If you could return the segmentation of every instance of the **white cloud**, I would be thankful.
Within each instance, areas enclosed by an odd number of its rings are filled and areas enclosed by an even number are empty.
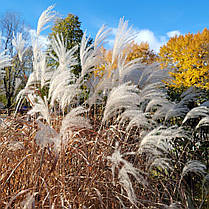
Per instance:
[[[167,32],[167,36],[170,38],[171,38],[177,35],[178,37],[180,35],[180,31],[176,30],[174,31]]]
[[[146,29],[135,31],[137,32],[137,36],[136,36],[135,40],[139,45],[142,42],[147,42],[149,44],[150,48],[156,52],[158,52],[161,46],[167,42],[167,40],[166,36],[163,36],[157,37],[151,30]]]
[[[161,46],[165,44],[166,44],[169,39],[170,38],[176,35],[180,35],[180,31],[176,30],[167,32],[165,35],[158,36],[154,34],[154,32],[148,29],[144,29],[138,30],[140,29],[134,29],[134,32],[136,32],[136,38],[134,39],[136,43],[140,44],[142,42],[146,42],[149,44],[150,48],[151,49],[155,51],[155,52],[159,52]],[[114,37],[111,37],[108,41],[109,48],[110,47],[112,47],[114,43]],[[112,28],[113,34],[114,35],[116,34],[117,30],[117,28]]]

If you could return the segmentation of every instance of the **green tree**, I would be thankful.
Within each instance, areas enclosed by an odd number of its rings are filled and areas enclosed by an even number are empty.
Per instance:
[[[80,46],[81,41],[83,34],[83,32],[81,28],[81,23],[79,20],[78,16],[76,16],[72,14],[68,14],[68,15],[65,19],[61,18],[57,20],[51,30],[53,31],[49,34],[49,38],[50,40],[58,35],[62,36],[63,38],[66,42],[66,48],[69,49],[70,49],[77,45]],[[81,67],[79,63],[76,67],[74,67],[73,72],[76,76],[77,75],[81,72]],[[76,53],[76,58],[77,56],[78,61],[80,64],[79,54],[79,49]],[[54,61],[50,61],[50,64],[52,65],[56,65],[59,64]],[[49,47],[49,51],[55,55],[53,51],[52,52],[51,47]]]

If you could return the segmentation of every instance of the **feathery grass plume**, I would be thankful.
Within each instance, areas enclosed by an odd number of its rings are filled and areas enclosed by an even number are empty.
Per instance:
[[[89,119],[82,116],[80,115],[87,113],[88,110],[87,110],[81,106],[79,106],[73,109],[63,118],[62,123],[60,130],[60,132],[63,138],[64,144],[70,135],[74,132],[72,131],[83,129],[92,129],[92,127],[90,124],[90,123]]]
[[[51,67],[47,66],[46,55],[40,51],[39,53],[40,57],[39,56],[38,60],[34,61],[33,71],[29,76],[27,83],[25,87],[25,89],[38,89],[39,85],[42,88],[47,85],[48,85],[52,75]]]
[[[11,66],[11,60],[10,56],[6,54],[6,49],[4,52],[3,50],[0,54],[0,69],[1,71],[0,71],[2,74],[2,69],[5,67],[7,67]]]
[[[51,117],[49,111],[48,102],[46,97],[45,95],[43,100],[40,96],[35,96],[34,99],[34,106],[32,106],[32,109],[26,114],[33,115],[37,113],[39,113],[39,115],[38,119],[45,119],[48,124],[50,125]]]
[[[139,69],[138,69],[140,73],[139,78],[137,82],[138,85],[140,89],[144,88],[145,87],[147,83],[146,82],[150,75],[150,74],[154,73],[156,65],[157,64],[151,64],[152,66],[151,68],[148,64],[148,66],[144,64],[142,64]]]
[[[173,166],[172,168],[170,164],[171,159],[170,158],[155,156],[153,156],[151,164],[149,168],[151,170],[155,167],[159,167],[163,169],[164,170],[173,170]]]
[[[78,48],[78,46],[75,46],[69,50],[66,48],[66,44],[65,40],[64,40],[62,35],[58,34],[55,37],[54,35],[51,41],[51,45],[54,52],[56,53],[57,57],[50,53],[50,55],[53,59],[59,63],[59,67],[58,67],[60,71],[65,70],[63,69],[69,68],[69,69],[74,66],[78,64],[77,57],[76,59],[75,55],[74,55]]]
[[[108,29],[103,25],[98,32],[95,39],[94,43],[93,43],[89,45],[90,36],[87,37],[86,30],[84,33],[81,42],[80,48],[80,52],[81,68],[82,68],[80,77],[77,79],[76,83],[78,86],[82,86],[85,81],[87,83],[86,84],[89,88],[90,92],[89,93],[89,99],[86,101],[90,106],[95,103],[98,98],[98,83],[101,83],[101,80],[97,80],[99,79],[92,74],[92,76],[91,72],[95,71],[97,66],[102,63],[102,59],[101,48],[104,42],[106,37],[109,35],[110,29]],[[90,78],[86,80],[85,77],[86,75],[91,75]]]
[[[88,43],[90,39],[90,36],[87,37],[86,31],[85,31],[82,38],[80,48],[80,57],[82,70],[81,73],[82,78],[88,71],[88,70],[95,66],[97,62],[93,49],[93,44],[92,44],[88,46]]]
[[[138,114],[134,116],[133,117],[130,121],[128,125],[127,126],[126,130],[128,131],[132,129],[135,126],[143,129],[147,129],[149,130],[155,127],[156,127],[156,125],[155,121],[152,120],[149,114],[145,113],[142,114],[138,112]]]
[[[207,128],[208,130],[209,126],[209,116],[202,118],[199,122],[196,127],[196,129]]]
[[[177,103],[172,103],[174,104],[168,111],[165,117],[165,121],[169,121],[172,118],[181,118],[183,119],[190,110],[188,106],[189,106],[189,104],[196,101],[197,99],[198,98],[203,95],[203,93],[196,89],[192,87],[186,90],[186,91],[181,94],[181,101]]]
[[[39,130],[37,132],[35,136],[35,140],[37,144],[38,145],[42,147],[46,147],[46,146],[51,144],[55,144],[55,148],[61,147],[60,146],[60,137],[58,133],[52,128],[48,125],[46,125],[39,120],[37,120],[38,128]]]
[[[41,32],[42,31],[48,28],[49,27],[51,26],[47,25],[50,22],[56,17],[56,13],[57,12],[53,11],[54,6],[52,5],[53,6],[49,6],[46,10],[42,12],[41,16],[39,18],[37,28],[37,36],[39,36]]]
[[[143,90],[141,90],[139,95],[140,99],[139,103],[141,110],[145,112],[147,106],[150,101],[151,100],[155,98],[162,99],[163,101],[166,97],[166,95],[162,88],[163,86],[162,82],[155,82],[157,83],[148,84],[141,89]]]
[[[154,120],[164,119],[165,118],[167,113],[174,107],[174,104],[166,99],[165,97],[154,97],[154,98],[150,100],[146,107],[145,112],[154,112],[153,116],[152,117],[153,121]]]
[[[115,172],[117,168],[119,170],[118,175],[118,179],[119,183],[126,192],[128,196],[129,201],[134,204],[137,202],[137,201],[134,189],[130,178],[129,175],[131,175],[136,179],[138,183],[143,185],[145,187],[147,186],[147,182],[144,178],[145,173],[139,169],[134,167],[133,166],[132,164],[123,158],[123,156],[129,154],[127,153],[121,154],[120,151],[119,143],[117,141],[116,143],[114,153],[110,156],[109,156],[106,158],[112,162],[111,170],[112,170],[113,181],[112,181],[114,186],[115,184],[116,186],[115,177],[116,179]],[[122,163],[122,168],[121,166]]]
[[[62,36],[57,35],[56,37],[53,37],[52,42],[52,47],[56,54],[58,58],[57,59],[54,55],[50,54],[51,57],[56,60],[59,64],[59,66],[55,69],[53,73],[50,81],[48,99],[52,99],[50,104],[53,108],[56,100],[58,102],[60,106],[63,111],[68,104],[72,102],[72,100],[80,91],[77,84],[76,83],[76,78],[74,74],[72,72],[72,67],[78,63],[75,56],[74,55],[78,47],[76,46],[69,50],[66,49],[65,45],[66,45],[64,41]]]
[[[130,83],[126,83],[112,89],[108,96],[107,102],[105,108],[103,118],[103,122],[104,122],[118,114],[122,112],[123,110],[128,109],[137,109],[137,106],[139,102],[138,90],[135,85],[130,85]]]
[[[53,128],[48,125],[43,124],[42,122],[38,120],[37,122],[40,130],[37,133],[35,137],[36,141],[37,144],[41,146],[45,146],[48,144],[54,144],[55,151],[59,152],[61,147],[61,143],[65,146],[75,130],[76,131],[83,129],[92,129],[90,122],[88,119],[80,115],[87,113],[88,110],[87,110],[81,106],[78,106],[70,111],[67,115],[63,118],[61,127],[60,128],[60,133],[57,133]]]
[[[137,174],[131,164],[128,165],[130,165],[128,169],[125,166],[121,168],[118,175],[119,181],[119,182],[122,187],[126,192],[128,196],[128,198],[131,203],[136,203],[137,200],[134,189],[132,185],[132,183],[130,179],[129,174],[134,174],[136,176]]]
[[[53,96],[54,92],[54,91],[59,90],[64,91],[64,89],[59,89],[61,87],[66,87],[69,83],[69,85],[73,85],[78,86],[76,85],[75,84],[76,78],[74,74],[71,71],[70,73],[70,69],[64,69],[60,70],[58,69],[56,70],[55,70],[50,81],[49,90],[49,94],[48,98],[51,98]],[[60,86],[58,85],[62,85]],[[57,87],[59,86],[59,88]]]
[[[172,149],[171,141],[172,137],[170,134],[171,134],[171,130],[167,129],[167,127],[161,126],[156,128],[151,131],[141,140],[138,151],[140,154],[144,153],[151,154],[155,156],[157,155],[162,156],[164,156],[164,153],[168,153],[169,150]]]
[[[166,98],[166,95],[162,88],[164,85],[160,82],[155,82],[157,83],[147,84],[140,92],[140,103],[142,103],[147,100],[150,100],[154,98]]]
[[[168,127],[164,126],[160,126],[154,129],[146,135],[143,139],[140,144],[140,147],[143,146],[148,143],[149,145],[149,143],[154,145],[155,144],[154,141],[158,142],[156,143],[161,143],[162,141],[166,141],[171,143],[173,139],[178,138],[185,138],[189,139],[189,133],[188,133],[181,127],[174,126]],[[172,146],[168,146],[167,148],[172,149]],[[165,151],[167,150],[166,148]]]
[[[181,108],[183,107],[187,107],[190,104],[197,101],[199,97],[206,95],[201,91],[200,90],[193,87],[190,87],[190,88],[186,90],[186,91],[182,93],[180,97],[181,97],[181,101],[176,105]]]
[[[116,73],[114,73],[118,76],[115,76],[114,80],[118,81],[119,85],[123,83],[124,83],[125,79],[128,75],[129,74],[133,71],[139,68],[140,68],[141,64],[141,58],[138,58],[127,62],[126,57],[128,56],[125,56],[121,54],[120,54],[117,61],[117,66]]]
[[[170,79],[170,75],[168,74],[169,70],[165,71],[166,70],[159,69],[159,64],[153,63],[155,64],[153,64],[147,67],[152,71],[152,69],[153,67],[155,71],[154,71],[151,73],[149,75],[146,80],[146,85],[150,83],[150,84],[156,82],[154,83],[158,82],[162,82],[163,85],[164,86],[166,85],[163,82],[163,81],[166,81]]]
[[[19,89],[18,89],[22,83],[22,79],[18,78],[14,79],[16,80],[15,84],[15,88],[14,95],[16,95],[16,94]]]
[[[63,95],[61,97],[59,104],[62,111],[63,113],[65,108],[66,107],[70,104],[78,103],[79,96],[77,96],[81,93],[81,89],[77,88],[77,85],[70,85],[66,86],[66,88],[64,92],[63,93],[62,91]],[[59,91],[58,89],[58,92],[59,93],[62,93],[60,92]],[[56,92],[55,90],[54,94],[54,96]],[[77,98],[77,102],[76,100]]]
[[[40,32],[48,28],[49,26],[50,25],[46,26],[45,25],[52,21],[55,17],[56,16],[56,12],[52,10],[55,7],[53,6],[49,6],[41,15],[38,21],[38,23],[36,33],[34,37],[32,35],[32,40],[33,58],[34,56],[33,63],[33,67],[37,69],[39,68],[39,62],[43,54],[42,51],[43,46],[41,46],[41,44],[39,40]],[[35,70],[36,74],[36,77],[40,77],[38,75],[39,71],[37,70]]]
[[[90,103],[94,102],[98,99],[101,99],[101,95],[97,95],[101,92],[109,92],[112,88],[124,83],[125,75],[126,77],[127,73],[138,67],[140,58],[133,61],[126,63],[126,58],[127,54],[124,54],[124,49],[126,49],[134,38],[135,34],[132,29],[128,27],[128,22],[126,21],[122,18],[119,23],[117,31],[115,38],[114,43],[112,54],[112,58],[111,62],[107,63],[104,73],[103,77],[97,82],[96,83],[93,94],[90,94],[89,104]],[[111,68],[116,61],[117,63],[117,69],[110,71]],[[128,49],[127,52],[125,53],[128,53]]]
[[[128,131],[133,127],[135,126],[140,127],[146,129],[151,129],[156,125],[154,121],[150,119],[152,118],[151,117],[149,113],[145,113],[138,109],[127,109],[120,115],[119,116],[117,120],[119,121],[119,126],[120,126],[125,122],[128,120],[129,120],[129,122],[126,128],[126,131]]]
[[[137,109],[128,109],[126,110],[118,116],[117,120],[119,121],[119,125],[121,125],[126,122],[126,121],[131,119],[132,118],[136,115],[144,114],[141,110]]]
[[[126,53],[124,56],[124,49],[128,47],[129,43],[134,39],[135,35],[135,34],[131,28],[132,27],[128,28],[128,22],[123,19],[120,19],[120,20],[115,38],[114,43],[112,57],[112,61],[107,64],[106,69],[102,78],[97,84],[95,87],[95,91],[92,95],[92,98],[89,98],[94,101],[99,97],[98,94],[100,92],[106,92],[124,82],[124,78],[127,73],[132,70],[138,67],[139,61],[139,59],[125,63],[126,57]],[[118,68],[115,70],[111,71],[109,70],[114,63],[116,60],[118,63]],[[128,54],[128,49],[127,52]]]
[[[164,102],[166,103],[163,103],[163,105],[157,109],[154,113],[152,117],[153,120],[160,120],[165,119],[167,114],[174,106],[174,105],[173,103],[168,101],[168,103]]]
[[[37,94],[37,92],[40,92],[39,89],[40,91],[39,87],[42,88],[47,85],[48,85],[51,78],[52,74],[50,67],[47,66],[46,59],[46,55],[41,52],[41,49],[34,45],[33,48],[33,53],[34,57],[33,62],[33,72],[30,74],[26,84],[25,88],[21,90],[18,94],[16,98],[16,100],[18,103],[17,108],[16,106],[16,111],[18,110],[21,103],[22,98],[25,97],[28,99],[27,96],[30,94]]]
[[[51,81],[52,73],[53,73],[51,68],[47,65],[46,56],[46,54],[44,54],[41,56],[40,63],[40,74],[39,72],[40,78],[37,79],[40,80],[41,88],[43,88],[45,86],[49,85],[50,79]]]
[[[20,107],[21,103],[21,102],[23,98],[24,97],[28,98],[29,94],[30,95],[36,94],[34,93],[35,91],[36,90],[32,87],[27,87],[27,83],[24,89],[23,89],[17,94],[16,98],[17,106],[16,104],[15,116],[17,112]],[[32,104],[30,100],[29,98],[28,101],[30,104],[31,106]]]
[[[169,121],[171,118],[175,118],[179,117],[183,118],[189,111],[189,108],[187,107],[179,107],[178,103],[177,105],[175,105],[169,109],[166,115],[165,116],[165,121]]]
[[[173,103],[172,103],[165,98],[163,97],[158,97],[151,99],[147,105],[146,110],[145,108],[145,112],[151,112],[155,111],[154,112],[158,110],[159,109],[163,108],[164,106],[168,106],[172,107],[173,105]]]
[[[204,177],[206,173],[206,169],[207,169],[205,165],[199,161],[195,160],[190,160],[192,161],[188,161],[185,165],[182,171],[181,175],[181,179],[182,181],[183,177],[189,173],[191,173],[191,172],[196,174],[197,175]]]
[[[173,151],[173,140],[176,138],[188,138],[190,137],[183,129],[176,126],[167,127],[165,126],[159,126],[151,131],[146,135],[144,137],[141,141],[139,147],[138,152],[139,154],[146,153],[149,157],[148,162],[148,166],[151,166],[154,160],[154,165],[157,166],[162,166],[163,170],[165,168],[174,169],[170,166],[169,165],[169,161],[170,161],[166,156],[172,149]],[[161,161],[157,159],[161,159],[163,161]]]
[[[31,75],[30,73],[30,81],[34,82],[32,83],[38,82],[40,82],[42,75],[39,74],[48,71],[44,69],[44,61],[46,58],[45,52],[43,52],[43,47],[40,42],[38,37],[31,37],[33,38],[32,41],[33,60],[33,71]],[[31,83],[28,83],[29,86]]]
[[[77,49],[77,46],[76,46],[69,50],[66,49],[64,39],[58,35],[52,39],[52,47],[56,54],[58,58],[57,58],[51,54],[49,55],[58,62],[59,62],[59,66],[55,69],[53,73],[50,81],[48,99],[52,99],[50,104],[53,108],[56,100],[58,102],[62,110],[64,111],[64,109],[80,91],[77,84],[76,83],[76,79],[75,75],[71,72],[73,66],[77,64],[78,63],[74,55]]]
[[[24,39],[22,37],[22,33],[20,33],[18,32],[15,38],[14,33],[13,34],[13,38],[12,43],[16,50],[18,54],[18,56],[21,62],[22,62],[22,58],[27,48],[25,48],[25,43],[26,43]]]
[[[166,85],[162,82],[163,80],[166,81],[169,79],[170,79],[169,70],[163,70],[161,69],[159,64],[157,63],[153,63],[153,64],[141,66],[142,67],[138,69],[141,71],[143,71],[142,72],[139,78],[138,83],[139,88],[141,89],[145,87],[149,84],[157,83],[161,83],[162,86],[164,86]]]
[[[119,23],[116,34],[113,47],[112,54],[112,64],[114,63],[117,58],[118,58],[120,54],[122,54],[125,48],[127,48],[127,47],[136,36],[136,34],[132,29],[132,27],[128,27],[128,21],[124,21],[124,18],[121,18],[119,22]]]
[[[47,66],[46,59],[46,55],[40,52],[41,55],[39,61],[38,61],[34,63],[33,72],[30,74],[26,84],[25,88],[20,91],[16,97],[16,101],[18,102],[16,109],[17,111],[19,107],[21,101],[24,96],[28,96],[30,94],[37,94],[34,92],[39,91],[39,86],[42,88],[47,85],[48,85],[51,78],[52,74],[50,67]],[[29,102],[31,103],[30,100]]]
[[[120,56],[117,64],[118,68],[122,68],[120,70],[120,76],[121,82],[126,83],[124,82],[132,81],[133,84],[138,85],[138,82],[144,70],[147,66],[142,63],[141,62],[141,58],[138,58],[127,62],[127,60],[121,56]]]
[[[87,101],[90,106],[93,104],[98,103],[105,100],[103,99],[108,96],[109,93],[113,88],[118,86],[119,84],[119,79],[118,81],[119,76],[118,69],[115,70],[109,74],[109,70],[107,69],[111,68],[111,63],[108,63],[106,67],[103,75],[102,78],[99,78],[95,76],[91,79],[91,83],[90,83],[92,87],[91,88],[90,95],[88,101]]]
[[[200,107],[196,107],[190,110],[185,117],[182,123],[183,125],[187,120],[195,118],[205,117],[209,116],[209,108],[208,108],[204,106],[198,106]]]
[[[32,41],[33,59],[33,71],[30,75],[25,88],[21,91],[19,93],[16,100],[19,101],[16,110],[18,109],[22,98],[27,95],[33,93],[35,94],[35,91],[37,90],[39,83],[41,86],[41,88],[46,85],[49,80],[51,76],[50,71],[46,64],[46,55],[44,54],[43,53],[41,49],[43,47],[40,45],[39,38],[40,32],[49,27],[47,26],[43,27],[55,18],[55,13],[56,12],[51,10],[55,7],[54,6],[50,6],[49,8],[42,13],[38,21],[37,31],[36,32],[35,37],[32,37]],[[20,42],[20,37],[19,36],[16,40],[16,46],[19,40]]]
[[[93,44],[88,45],[90,39],[90,35],[88,38],[85,31],[84,33],[81,41],[80,50],[80,56],[82,71],[81,69],[81,74],[77,82],[80,85],[82,85],[85,74],[86,75],[90,73],[96,69],[94,68],[100,64],[101,64],[101,48],[103,45],[105,41],[111,30],[107,28],[103,25],[97,33]]]
[[[102,26],[97,33],[95,38],[94,45],[95,49],[100,49],[100,47],[101,47],[106,43],[105,39],[110,35],[111,29],[106,27],[107,26],[103,25]]]
[[[120,19],[114,43],[112,56],[112,60],[106,66],[103,77],[99,80],[94,80],[98,78],[90,79],[94,82],[90,84],[93,85],[93,93],[91,90],[90,95],[88,102],[90,105],[101,99],[109,93],[109,92],[112,88],[124,83],[125,77],[127,73],[137,68],[138,68],[139,63],[139,59],[126,63],[126,54],[124,54],[124,49],[128,47],[129,43],[134,39],[135,35],[135,34],[131,28],[132,27],[128,28],[128,22],[123,19]],[[119,63],[117,69],[110,71],[111,67],[114,63],[115,61]],[[101,95],[100,92],[104,92]],[[107,34],[110,32],[107,29],[108,33]],[[101,64],[101,61],[100,63],[97,64]],[[128,49],[127,52],[128,54]]]
[[[94,104],[100,104],[104,102],[104,98],[107,97],[110,91],[114,86],[112,79],[105,76],[104,76],[99,80],[96,79],[98,78],[94,78],[92,83],[92,80],[91,82],[91,86],[88,100],[85,102],[90,106],[92,106]]]
[[[185,98],[185,100],[191,99],[194,100],[199,97],[203,95],[204,93],[199,89],[192,86],[190,87],[185,91],[182,93],[180,97],[183,98]]]
[[[35,70],[38,68],[34,68],[32,73],[29,75],[25,88],[25,90],[28,89],[28,90],[31,89],[32,86],[33,88],[37,86],[35,85],[38,84],[36,73]]]
[[[66,71],[63,71],[56,77],[53,76],[53,78],[51,81],[49,98],[51,99],[50,103],[51,107],[54,107],[56,103],[56,101],[64,113],[64,111],[66,106],[73,103],[73,100],[81,91],[75,83],[75,76]]]

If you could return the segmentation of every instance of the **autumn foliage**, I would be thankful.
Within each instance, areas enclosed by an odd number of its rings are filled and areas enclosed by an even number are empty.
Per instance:
[[[170,67],[174,70],[171,74],[174,79],[168,84],[172,87],[178,88],[181,87],[189,87],[194,86],[206,89],[209,89],[209,68],[208,64],[209,42],[209,29],[204,29],[201,33],[199,32],[196,34],[189,33],[185,35],[176,36],[170,39],[160,50],[159,54],[162,67]]]
[[[189,88],[179,96],[179,100],[170,101],[168,87],[161,81],[171,79],[167,69],[161,70],[158,63],[149,64],[155,61],[156,55],[149,48],[148,44],[137,45],[131,41],[136,37],[124,18],[120,19],[112,50],[107,50],[102,47],[109,34],[110,30],[104,26],[97,32],[94,42],[89,44],[90,40],[85,32],[79,45],[70,49],[67,37],[71,32],[61,35],[56,33],[50,41],[52,54],[42,49],[40,41],[40,33],[55,17],[54,7],[50,6],[42,14],[39,19],[36,33],[38,39],[32,44],[33,60],[33,72],[29,75],[26,85],[17,96],[17,105],[15,113],[3,119],[1,114],[0,126],[0,208],[44,208],[57,209],[62,208],[83,209],[87,208],[96,209],[119,209],[123,208],[142,209],[194,209],[209,209],[209,163],[208,159],[209,131],[209,113],[207,93],[195,88]],[[25,99],[30,106],[27,114],[20,115],[18,111]],[[0,52],[0,67],[10,65],[10,60]],[[77,57],[80,59],[81,72],[76,75],[72,68],[78,63]],[[91,76],[94,70],[98,70],[100,80]],[[52,66],[48,64],[48,60],[57,64]],[[206,59],[208,54],[204,54],[202,59]],[[78,46],[81,51],[75,53]],[[196,68],[201,66],[196,64]]]
[[[135,59],[136,59],[140,58],[140,62],[145,64],[149,64],[154,63],[157,59],[157,57],[153,50],[152,51],[149,47],[149,44],[145,42],[140,42],[142,43],[138,44],[133,41],[131,44],[130,44],[125,48],[123,53],[126,58],[126,63]],[[103,53],[102,60],[102,65],[101,63],[98,67],[98,70],[94,72],[96,76],[102,77],[105,71],[106,70],[110,71],[109,73],[113,70],[117,69],[118,65],[117,62],[119,61],[116,58],[112,64],[112,50],[108,50],[104,48],[102,48],[102,55]],[[108,70],[107,68],[108,65]]]

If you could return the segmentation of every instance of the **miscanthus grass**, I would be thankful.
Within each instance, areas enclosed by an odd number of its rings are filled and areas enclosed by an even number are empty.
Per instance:
[[[32,42],[33,58],[33,71],[30,75],[25,88],[21,90],[17,97],[17,110],[22,105],[22,99],[26,99],[31,106],[27,114],[20,116],[17,111],[15,116],[10,116],[0,122],[0,208],[146,208],[208,208],[208,171],[209,167],[208,152],[208,119],[209,115],[208,102],[203,92],[191,87],[181,95],[179,101],[171,101],[168,95],[167,86],[161,81],[169,79],[169,69],[164,70],[160,69],[159,64],[144,65],[137,59],[129,62],[125,61],[127,54],[124,54],[135,35],[132,29],[124,19],[120,19],[113,47],[112,59],[107,65],[103,77],[99,80],[93,73],[101,62],[101,49],[111,30],[104,25],[98,32],[93,43],[89,47],[88,43],[89,37],[85,31],[82,39],[80,48],[81,72],[78,78],[70,71],[77,62],[74,56],[78,46],[69,50],[65,48],[66,42],[61,35],[52,39],[51,45],[56,55],[45,53],[39,41],[40,34],[55,17],[56,13],[50,6],[39,19],[35,38]],[[13,44],[17,49],[20,60],[25,50],[21,34],[14,38]],[[2,53],[0,57],[0,69],[10,65],[10,58]],[[47,65],[48,55],[58,63],[57,67],[52,68]],[[117,69],[110,71],[111,67],[117,61]],[[42,89],[47,89],[44,95]],[[83,93],[87,95],[84,99]]]

